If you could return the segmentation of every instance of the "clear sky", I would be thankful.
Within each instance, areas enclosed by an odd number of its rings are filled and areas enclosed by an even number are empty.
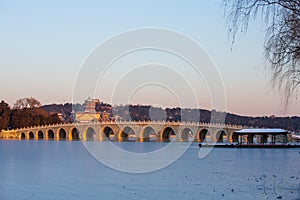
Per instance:
[[[180,32],[194,39],[205,49],[218,68],[223,79],[226,93],[226,111],[244,115],[261,116],[274,114],[279,116],[294,115],[300,115],[299,103],[295,98],[285,113],[281,110],[282,100],[279,92],[273,88],[269,81],[271,76],[266,70],[266,64],[263,59],[264,26],[259,22],[252,23],[246,35],[238,37],[232,50],[221,3],[223,0],[189,1],[156,0],[100,1],[20,1],[9,0],[0,2],[0,50],[1,56],[0,63],[1,71],[0,86],[1,98],[11,105],[19,98],[32,96],[40,100],[42,104],[71,102],[74,82],[82,64],[92,50],[96,48],[99,44],[118,33],[137,28],[148,27],[158,27],[170,29]],[[152,103],[156,105],[167,105],[156,100],[144,99],[140,96],[134,103]],[[109,102],[108,91],[101,91],[97,97],[101,100]],[[209,104],[204,103],[201,107],[211,109]],[[171,102],[169,106],[173,106]]]

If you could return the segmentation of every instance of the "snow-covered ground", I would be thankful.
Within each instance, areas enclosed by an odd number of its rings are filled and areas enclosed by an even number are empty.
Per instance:
[[[69,199],[73,200],[90,199],[170,199],[260,199],[300,199],[300,149],[229,149],[215,148],[205,157],[201,159],[198,156],[199,149],[195,143],[174,163],[160,170],[148,173],[135,174],[120,172],[106,166],[91,156],[80,141],[0,141],[0,199]],[[147,152],[163,147],[165,143],[142,143],[125,142],[116,144],[129,151]]]

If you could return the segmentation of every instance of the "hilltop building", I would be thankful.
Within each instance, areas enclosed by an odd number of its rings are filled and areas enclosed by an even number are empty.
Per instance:
[[[84,104],[83,105],[85,114],[86,113],[96,113],[96,105],[99,104],[100,104],[100,100],[98,99],[91,99],[90,96],[87,100],[86,99]]]
[[[90,97],[86,100],[85,101],[84,105],[83,103],[84,111],[82,112],[76,112],[75,115],[75,122],[80,123],[85,123],[96,122],[100,120],[100,112],[99,114],[96,110],[96,105],[101,103],[99,99],[91,99]]]

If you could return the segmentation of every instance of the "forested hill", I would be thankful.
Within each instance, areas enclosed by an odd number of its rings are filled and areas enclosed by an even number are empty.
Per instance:
[[[98,105],[97,104],[95,109],[99,112],[105,111],[113,116],[119,115],[121,119],[126,120],[141,121],[154,120],[181,121],[181,116],[185,113],[190,113],[182,120],[197,122],[197,121],[204,122],[211,122],[211,113],[216,111],[211,111],[203,109],[194,109],[168,108],[164,109],[160,108],[152,107],[148,105],[137,105],[115,106],[113,107],[108,104],[102,103]],[[253,127],[266,128],[281,128],[292,131],[300,132],[300,117],[295,116],[291,117],[284,117],[266,116],[260,117],[242,116],[230,113],[226,113],[225,124],[241,125]],[[70,122],[71,118],[72,104],[55,104],[42,106],[42,108],[51,113],[62,113],[65,121]],[[83,109],[82,105],[76,104],[74,107],[76,111],[82,111]]]
[[[226,116],[226,123],[231,124],[250,126],[264,128],[281,128],[292,131],[299,132],[300,130],[300,117],[295,116],[289,117],[276,117],[272,116],[268,117],[267,116],[261,117],[257,117],[241,116],[229,113],[227,113]]]

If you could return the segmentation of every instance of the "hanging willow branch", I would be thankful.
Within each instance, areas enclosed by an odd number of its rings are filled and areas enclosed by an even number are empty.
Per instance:
[[[271,80],[274,86],[278,87],[278,89],[283,90],[284,94],[285,109],[288,104],[292,96],[296,96],[295,91],[300,84],[300,23],[300,0],[223,0],[223,2],[228,23],[229,31],[233,44],[238,33],[245,33],[248,28],[249,22],[259,17],[263,19],[266,25],[266,32],[264,48],[265,48],[264,53],[265,59],[270,63],[272,76]]]

